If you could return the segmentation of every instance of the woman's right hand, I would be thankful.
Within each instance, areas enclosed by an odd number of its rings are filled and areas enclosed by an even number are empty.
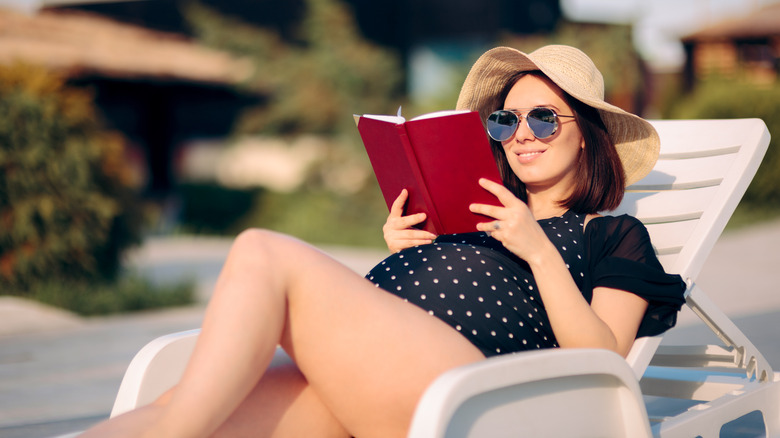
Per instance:
[[[384,238],[391,253],[395,253],[407,248],[419,245],[430,244],[436,238],[435,234],[423,230],[412,228],[415,225],[422,223],[426,218],[426,213],[420,213],[414,214],[407,216],[402,216],[405,204],[408,198],[408,192],[405,188],[392,204],[389,215],[386,222],[383,227]]]

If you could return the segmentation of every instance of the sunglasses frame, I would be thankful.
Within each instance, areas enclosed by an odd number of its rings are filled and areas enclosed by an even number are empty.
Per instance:
[[[524,118],[530,130],[536,139],[545,139],[550,137],[556,133],[559,127],[558,118],[562,117],[571,118],[575,118],[575,115],[559,115],[553,108],[541,107],[510,109],[505,109],[497,110],[490,114],[486,120],[486,126],[490,121],[491,117],[498,113],[510,113],[514,115],[517,120],[511,133],[506,138],[502,139],[495,138],[491,133],[489,127],[487,130],[488,135],[495,141],[502,142],[510,139],[514,135],[521,124]],[[530,124],[528,124],[528,115],[535,110],[546,110],[551,112],[553,116],[553,129],[551,133],[545,136],[539,136]],[[521,114],[521,110],[528,110],[525,114]]]

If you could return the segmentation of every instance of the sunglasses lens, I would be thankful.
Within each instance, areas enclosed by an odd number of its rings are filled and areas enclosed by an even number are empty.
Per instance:
[[[526,118],[528,125],[536,138],[543,139],[549,137],[557,131],[558,126],[556,114],[552,110],[545,108],[535,108],[529,112]]]
[[[519,119],[513,112],[500,110],[492,113],[487,120],[487,130],[490,137],[497,141],[504,141],[510,138],[514,133],[516,131]]]

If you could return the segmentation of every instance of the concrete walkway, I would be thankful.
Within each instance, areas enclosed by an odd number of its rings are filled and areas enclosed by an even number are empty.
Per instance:
[[[167,238],[148,240],[142,247],[130,254],[126,265],[152,280],[161,282],[182,279],[196,280],[198,304],[190,307],[95,318],[80,318],[72,314],[28,301],[10,297],[0,297],[0,438],[42,438],[84,429],[108,416],[125,369],[137,351],[152,339],[165,334],[199,327],[204,309],[230,246],[231,240],[202,238]],[[324,250],[362,274],[387,255],[386,251],[333,247],[328,247]]]
[[[191,307],[100,318],[78,318],[68,313],[20,300],[0,297],[0,438],[46,437],[82,429],[108,416],[125,368],[137,351],[146,343],[159,335],[199,327],[204,307],[231,242],[221,239],[182,239],[151,239],[128,258],[128,265],[158,282],[183,277],[197,280],[199,304]],[[780,292],[780,269],[775,251],[780,247],[780,220],[728,233],[720,239],[703,270],[699,283],[716,304],[722,308],[760,349],[775,368],[780,370]],[[699,341],[714,342],[714,338],[687,309],[681,315],[677,327],[666,335],[664,342],[672,344]],[[360,273],[364,273],[387,254],[382,251],[332,247],[325,250]]]

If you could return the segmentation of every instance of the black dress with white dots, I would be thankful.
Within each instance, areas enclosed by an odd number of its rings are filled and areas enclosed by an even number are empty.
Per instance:
[[[463,335],[487,356],[558,346],[529,266],[484,232],[438,236],[434,243],[406,249],[390,256],[372,269],[365,277],[380,287],[422,308],[445,322]],[[594,218],[584,230],[584,216],[570,211],[562,216],[538,221],[547,236],[558,249],[576,284],[590,303],[593,288],[601,285],[636,293],[651,303],[637,336],[658,334],[674,325],[677,312],[682,304],[685,286],[679,276],[666,274],[654,254],[645,228],[639,221],[629,216]]]

